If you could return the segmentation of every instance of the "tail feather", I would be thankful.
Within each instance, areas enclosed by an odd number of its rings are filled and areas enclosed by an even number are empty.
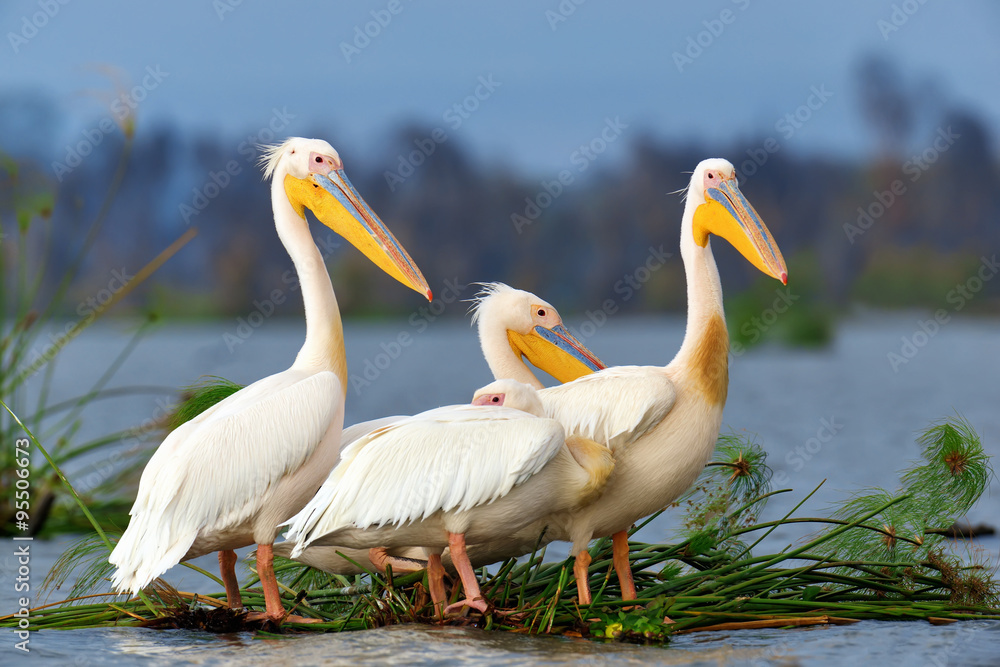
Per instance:
[[[118,567],[112,578],[112,585],[115,590],[136,595],[156,578],[181,561],[192,545],[197,535],[197,531],[175,536],[164,550],[161,546],[164,536],[159,534],[144,522],[142,517],[134,516],[130,524],[109,557],[109,562]]]

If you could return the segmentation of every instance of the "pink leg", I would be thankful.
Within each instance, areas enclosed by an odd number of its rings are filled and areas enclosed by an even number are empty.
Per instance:
[[[242,609],[242,603],[240,590],[235,572],[235,564],[237,561],[237,556],[234,550],[218,551],[218,557],[220,566],[220,570],[226,592],[228,606],[232,609]]]
[[[394,573],[399,574],[417,572],[426,568],[427,564],[419,560],[392,556],[388,554],[388,550],[384,547],[374,548],[369,550],[369,559],[374,566],[379,570],[384,572],[389,565],[391,565]]]
[[[464,534],[449,533],[449,547],[453,564],[460,576],[466,596],[465,600],[450,605],[444,610],[445,614],[459,611],[464,607],[471,607],[485,614],[488,604],[483,600],[476,576],[467,555]]]
[[[628,533],[624,530],[613,534],[613,561],[616,572],[618,576],[622,593],[622,599],[626,601],[636,599],[636,595],[629,557]]]
[[[443,609],[447,600],[446,596],[444,580],[445,571],[442,562],[440,554],[430,554],[428,558],[428,565],[427,569],[428,581],[432,602],[436,612],[439,616],[443,616]]]
[[[321,623],[321,620],[287,614],[281,601],[279,589],[273,567],[273,548],[271,544],[257,546],[257,569],[264,593],[266,608],[266,614],[255,613],[248,616],[248,620],[269,620],[277,625],[284,622],[305,623]]]
[[[591,592],[589,586],[589,574],[588,570],[592,559],[588,551],[585,549],[579,552],[575,558],[574,567],[574,575],[577,583],[578,591],[578,599],[580,605],[588,605],[592,603]]]

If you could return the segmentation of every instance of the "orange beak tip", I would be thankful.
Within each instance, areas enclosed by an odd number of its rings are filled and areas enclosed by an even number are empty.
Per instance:
[[[428,288],[426,292],[426,297],[428,301],[429,302],[433,301],[433,296],[432,292],[430,288]]]
[[[783,285],[787,285],[787,272],[782,272],[779,278]]]

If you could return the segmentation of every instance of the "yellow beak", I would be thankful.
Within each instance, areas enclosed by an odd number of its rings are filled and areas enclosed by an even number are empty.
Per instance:
[[[534,366],[548,373],[563,384],[607,367],[578,340],[574,337],[561,324],[550,329],[536,325],[528,334],[521,334],[508,329],[508,341],[515,353],[522,355]]]
[[[708,234],[715,234],[726,239],[749,261],[761,271],[787,284],[787,269],[780,251],[771,234],[757,213],[739,190],[736,179],[734,177],[721,182],[717,188],[708,188],[705,193],[706,201],[697,208],[694,215],[694,239],[702,248],[708,243]]]
[[[291,175],[286,175],[284,185],[287,196],[297,212],[303,216],[303,208],[309,208],[321,222],[329,227],[357,248],[376,265],[398,281],[425,296],[430,302],[432,293],[420,270],[403,247],[355,189],[342,169],[335,169],[326,174],[311,173],[306,179],[299,179]]]

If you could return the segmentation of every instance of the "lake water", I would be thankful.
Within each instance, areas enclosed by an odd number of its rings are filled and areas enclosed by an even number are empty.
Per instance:
[[[816,352],[762,346],[732,359],[730,392],[723,428],[758,435],[782,486],[796,491],[771,501],[764,518],[778,518],[825,478],[825,486],[799,511],[800,516],[823,515],[828,504],[866,486],[897,487],[897,471],[920,454],[913,437],[932,422],[960,411],[978,430],[989,455],[1000,455],[1000,414],[996,379],[1000,376],[1000,320],[954,319],[929,339],[916,335],[922,313],[886,315],[861,314],[841,325],[833,346]],[[443,664],[466,659],[489,665],[621,662],[625,664],[842,664],[848,660],[912,665],[1000,664],[1000,623],[982,621],[935,627],[922,623],[861,623],[854,626],[693,634],[676,638],[668,648],[654,649],[551,638],[535,638],[443,628],[401,627],[358,633],[259,640],[247,635],[218,636],[182,631],[114,630],[45,632],[32,636],[30,663],[87,665],[115,661],[148,664],[255,663]],[[461,321],[415,319],[376,324],[348,323],[346,333],[352,379],[347,402],[348,423],[391,414],[409,414],[440,405],[469,402],[473,391],[491,380],[473,331]],[[244,384],[287,367],[301,343],[302,324],[270,320],[247,336],[236,321],[161,328],[143,340],[110,385],[157,385],[170,389],[192,383],[201,375],[220,375]],[[678,348],[684,331],[683,319],[618,317],[586,338],[585,343],[608,364],[666,364]],[[124,346],[132,330],[126,323],[111,323],[87,331],[60,356],[52,400],[83,394]],[[159,415],[169,400],[136,391],[131,394],[89,406],[81,434],[97,436]],[[0,556],[0,613],[13,608],[13,544],[7,541]],[[32,567],[35,585],[69,540],[34,544]],[[1000,499],[995,486],[970,514],[971,521],[998,524]],[[166,578],[183,589],[211,592],[214,586],[184,568],[175,568]],[[668,514],[649,525],[638,537],[649,542],[669,540],[676,518]],[[94,459],[70,475],[82,485],[99,480],[107,461]],[[902,352],[903,338],[922,344],[913,356],[894,369],[887,355]],[[780,549],[802,535],[775,530],[761,548]],[[21,657],[10,634],[0,644],[3,660]],[[1000,540],[990,537],[976,541],[996,562]],[[565,556],[566,545],[553,544],[548,553],[553,559]],[[198,564],[214,569],[214,556]]]

